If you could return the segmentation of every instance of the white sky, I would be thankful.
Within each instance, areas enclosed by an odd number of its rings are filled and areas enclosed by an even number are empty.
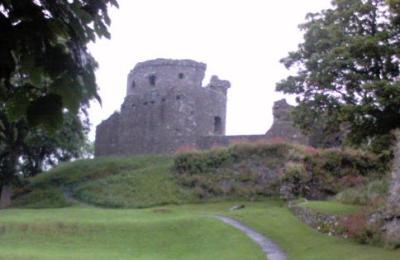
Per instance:
[[[215,74],[222,78],[230,81],[232,85],[228,95],[227,134],[264,134],[272,124],[272,106],[274,101],[284,96],[274,91],[276,83],[286,77],[289,73],[279,61],[291,51],[296,50],[298,45],[302,40],[302,34],[298,28],[298,24],[305,22],[305,15],[309,12],[315,12],[330,7],[330,0],[118,0],[121,8],[110,10],[112,24],[110,30],[112,36],[111,40],[99,40],[89,48],[100,66],[96,74],[99,87],[99,93],[102,99],[102,107],[94,103],[89,112],[92,125],[91,139],[94,140],[95,126],[110,116],[114,111],[119,110],[125,96],[127,75],[136,63],[154,58],[191,59],[207,63],[207,74],[203,85],[207,84],[210,76]]]

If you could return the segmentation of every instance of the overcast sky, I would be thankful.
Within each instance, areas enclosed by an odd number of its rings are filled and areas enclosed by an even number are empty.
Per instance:
[[[99,93],[102,99],[102,107],[94,103],[90,110],[90,118],[93,128],[90,136],[93,140],[95,126],[110,116],[114,111],[119,110],[125,96],[127,73],[139,62],[156,58],[191,59],[206,63],[208,68],[203,85],[207,85],[210,75],[216,75],[231,82],[232,86],[228,95],[227,134],[261,134],[266,132],[272,123],[272,103],[284,96],[274,91],[276,83],[286,77],[289,73],[279,61],[290,51],[296,50],[297,46],[302,40],[302,33],[297,26],[304,22],[307,12],[315,12],[330,7],[330,0],[156,0],[118,0],[121,8],[110,10],[112,24],[110,30],[112,36],[111,40],[99,40],[89,48],[100,66],[96,74],[99,87]]]

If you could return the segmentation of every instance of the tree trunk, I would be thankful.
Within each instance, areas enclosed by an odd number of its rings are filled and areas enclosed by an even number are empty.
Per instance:
[[[390,213],[394,215],[395,216],[400,216],[400,130],[395,131],[396,141],[394,148],[394,156],[392,168],[392,177],[390,190],[388,199],[388,203],[387,207]]]
[[[384,239],[387,245],[392,246],[397,246],[400,239],[400,129],[395,132],[396,139],[396,143],[394,147],[394,156],[392,170],[392,179],[389,194],[387,201],[385,219],[388,219],[385,224],[384,229],[385,230]]]
[[[1,178],[0,185],[1,190],[0,195],[0,209],[3,208],[9,207],[11,203],[12,191],[12,185],[13,181],[16,176],[17,168],[17,164],[18,158],[17,153],[14,152],[10,152],[4,160],[3,165],[0,169]]]
[[[10,185],[3,185],[1,189],[0,205],[0,209],[6,208],[10,206],[11,204],[12,190],[12,186]]]

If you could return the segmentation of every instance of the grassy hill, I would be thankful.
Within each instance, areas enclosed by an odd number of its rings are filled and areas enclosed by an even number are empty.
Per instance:
[[[331,149],[325,150],[306,147],[280,142],[239,143],[228,148],[219,148],[208,151],[188,151],[173,157],[165,156],[103,157],[90,160],[82,160],[64,164],[50,171],[29,180],[29,185],[18,191],[13,203],[14,207],[38,208],[47,207],[63,207],[76,203],[85,203],[97,206],[119,208],[139,208],[170,204],[192,203],[202,201],[236,200],[245,199],[255,200],[282,195],[282,190],[286,190],[285,196],[294,196],[315,199],[326,198],[351,187],[362,184],[385,175],[385,168],[380,160],[376,156],[360,151]]]
[[[98,158],[91,160],[82,160],[64,164],[48,172],[42,174],[32,179],[30,184],[24,189],[19,191],[13,203],[13,207],[39,208],[48,207],[64,207],[73,204],[77,201],[98,206],[109,207],[139,208],[157,205],[181,203],[191,199],[190,193],[179,187],[172,175],[171,170],[173,163],[173,159],[169,157],[157,156],[137,156],[135,157],[116,157]]]

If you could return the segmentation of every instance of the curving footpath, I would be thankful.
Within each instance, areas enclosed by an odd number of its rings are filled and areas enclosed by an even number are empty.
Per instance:
[[[222,216],[214,216],[218,219],[242,231],[243,232],[260,246],[262,250],[266,255],[269,260],[287,260],[287,256],[278,245],[271,240],[267,238],[253,229],[245,225],[238,221],[228,217]]]

